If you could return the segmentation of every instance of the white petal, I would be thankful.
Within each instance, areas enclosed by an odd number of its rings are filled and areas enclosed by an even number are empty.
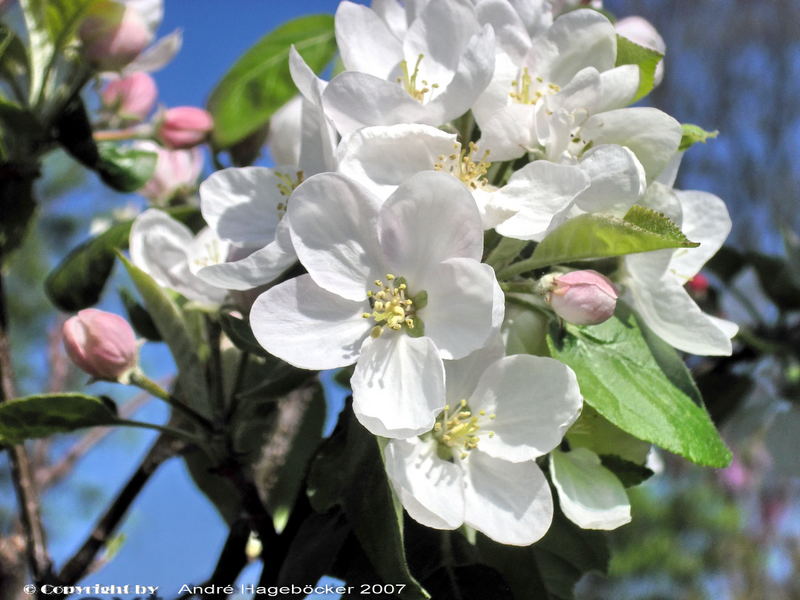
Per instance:
[[[481,0],[476,6],[476,15],[480,23],[491,25],[495,33],[498,46],[518,63],[522,61],[531,45],[530,37],[522,20],[517,12],[507,0]]]
[[[478,144],[481,148],[490,149],[492,161],[502,161],[514,159],[523,155],[527,150],[538,146],[538,139],[536,123],[536,106],[525,104],[512,103],[494,112],[484,120],[479,121],[482,136]]]
[[[464,499],[462,470],[455,464],[438,458],[435,443],[426,442],[416,438],[406,440],[390,439],[384,450],[384,458],[386,471],[392,486],[409,515],[421,524],[438,529],[455,529],[464,523]]]
[[[730,355],[732,350],[730,338],[731,328],[727,327],[720,328],[715,320],[701,310],[685,290],[681,282],[668,272],[661,280],[655,283],[631,280],[628,287],[633,299],[634,307],[651,329],[666,342],[678,349],[697,355]]]
[[[495,274],[490,266],[470,259],[453,258],[433,266],[417,285],[428,294],[428,304],[419,313],[424,322],[426,335],[435,342],[443,359],[461,358],[485,345],[491,333],[497,330],[495,295]]]
[[[406,16],[403,6],[396,0],[373,0],[371,4],[372,10],[381,17],[395,36],[400,40],[404,37],[407,29]]]
[[[210,284],[217,287],[230,290],[247,290],[271,282],[295,262],[296,257],[293,251],[288,252],[280,243],[274,241],[263,248],[255,251],[243,259],[204,266],[196,271],[197,277]]]
[[[446,387],[447,405],[456,406],[461,400],[465,400],[471,397],[478,384],[480,378],[488,366],[505,356],[505,349],[502,339],[499,335],[493,335],[486,346],[475,351],[462,359],[445,361]]]
[[[576,206],[587,212],[594,213],[600,212],[622,217],[631,206],[637,202],[645,191],[646,179],[644,169],[631,150],[622,146],[610,145],[601,145],[591,149],[581,158],[580,169],[590,177],[591,185],[575,199]]]
[[[385,79],[402,57],[402,49],[399,41],[388,28],[384,22],[372,9],[347,1],[339,3],[335,17],[335,26],[337,43],[345,68],[351,71],[358,71]]]
[[[350,300],[365,300],[368,283],[377,277],[383,277],[380,261],[382,255],[377,243],[377,219],[379,200],[358,184],[340,174],[322,173],[312,177],[299,186],[291,196],[287,216],[290,228],[292,243],[299,259],[316,283],[327,290]]]
[[[465,461],[465,523],[478,530],[499,543],[522,546],[530,545],[541,538],[548,530],[552,521],[553,503],[551,492],[544,475],[535,462],[513,463],[493,458],[474,450]]]
[[[715,195],[700,191],[675,191],[681,204],[683,219],[682,230],[688,239],[700,243],[700,247],[678,249],[673,253],[670,268],[672,272],[684,281],[690,280],[719,249],[730,232],[732,225],[725,203]]]
[[[147,26],[154,34],[163,19],[163,0],[123,0],[124,4],[134,9],[147,25]]]
[[[343,136],[363,126],[421,122],[437,126],[442,124],[446,119],[434,123],[440,114],[434,114],[413,98],[396,82],[383,79],[364,73],[347,71],[338,75],[327,86],[323,95],[323,101],[326,112]]]
[[[282,195],[278,187],[284,182],[275,175],[279,172],[285,172],[290,176],[297,175],[281,168],[275,170],[262,167],[244,167],[242,168],[228,168],[214,173],[200,185],[201,211],[205,220],[221,239],[228,240],[239,246],[262,247],[274,241],[276,228],[280,219],[278,204],[287,202],[288,198]]]
[[[301,128],[303,115],[303,96],[297,95],[285,104],[273,114],[269,122],[269,131],[267,140],[269,151],[274,163],[285,165],[299,165],[300,151]]]
[[[602,112],[625,107],[630,104],[638,89],[640,82],[639,66],[627,64],[605,71],[600,74],[602,94],[599,102],[594,108],[594,112]]]
[[[367,127],[359,130],[341,141],[338,151],[338,171],[357,181],[382,198],[388,197],[402,183],[420,171],[432,170],[439,156],[453,154],[457,145],[456,135],[447,133],[429,125],[409,124]]]
[[[302,104],[301,123],[301,139],[299,161],[298,165],[306,177],[319,173],[336,170],[335,154],[338,137],[334,127],[325,114],[321,104],[315,104],[305,99]]]
[[[649,180],[653,180],[663,171],[677,150],[682,136],[681,126],[677,121],[665,113],[654,108],[646,107],[635,107],[619,109],[601,113],[590,117],[581,129],[580,135],[583,140],[594,141],[594,145],[605,144],[617,144],[629,147],[634,152],[644,168]]]
[[[304,98],[317,105],[321,105],[321,94],[326,82],[318,78],[296,49],[293,44],[290,49],[289,58],[289,63],[290,71],[293,81]]]
[[[585,448],[575,448],[567,453],[556,450],[551,454],[550,470],[553,483],[557,490],[561,509],[572,522],[584,529],[612,530],[631,521],[630,504],[623,485],[616,476],[602,465],[598,456]]]
[[[124,68],[123,73],[130,74],[139,71],[149,72],[152,73],[160,70],[170,63],[180,50],[182,46],[182,30],[178,29],[165,36],[146,49],[135,59]]]
[[[253,332],[259,343],[272,354],[299,368],[319,370],[347,366],[357,360],[362,342],[371,326],[361,315],[368,306],[367,302],[355,302],[344,299],[321,288],[306,274],[282,283],[270,289],[257,298],[250,311],[250,321]]]
[[[509,0],[509,2],[520,16],[529,34],[532,38],[546,32],[552,24],[553,20],[552,10],[549,4],[549,0]]]
[[[484,372],[473,394],[467,402],[474,414],[484,410],[487,415],[496,414],[495,420],[480,420],[481,432],[485,429],[493,431],[495,436],[480,435],[479,449],[491,456],[514,462],[529,460],[545,454],[560,443],[566,431],[579,415],[582,405],[582,399],[575,374],[570,368],[554,359],[527,355],[516,355],[502,358],[488,367]]]
[[[404,182],[382,206],[378,220],[380,243],[389,265],[396,269],[395,274],[406,277],[411,288],[415,285],[415,280],[431,266],[449,258],[462,257],[480,260],[483,247],[483,230],[480,215],[472,195],[460,181],[449,175],[439,172],[428,171],[419,173]]]
[[[407,438],[432,430],[437,415],[445,405],[444,367],[435,344],[427,337],[413,338],[404,334],[385,329],[379,338],[368,337],[365,341],[351,381],[353,392],[353,410],[359,421],[373,434],[391,438]]]
[[[575,197],[589,186],[589,177],[577,166],[555,164],[548,161],[534,161],[513,174],[507,185],[494,193],[494,203],[504,208],[519,212],[496,227],[497,232],[507,237],[525,240],[539,240],[545,233],[554,215],[570,204]]]

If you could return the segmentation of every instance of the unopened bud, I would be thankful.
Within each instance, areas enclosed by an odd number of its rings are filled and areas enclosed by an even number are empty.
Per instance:
[[[164,112],[158,126],[158,137],[166,146],[175,149],[182,149],[194,147],[204,142],[213,127],[213,120],[210,114],[205,110],[195,107],[184,106],[170,109]]]
[[[708,278],[702,274],[697,274],[686,283],[686,287],[696,296],[704,296],[707,292],[710,286]]]
[[[127,76],[109,82],[101,94],[102,101],[107,110],[127,121],[143,121],[154,107],[158,93],[156,83],[150,75],[144,72],[135,72]]]
[[[123,380],[137,365],[137,345],[135,335],[129,323],[118,315],[95,309],[85,309],[66,321],[63,326],[64,346],[71,360],[81,369],[96,379],[115,381]]]
[[[562,274],[551,274],[546,276],[540,281],[539,286],[548,302],[556,313],[567,322],[579,325],[592,325],[604,322],[613,315],[616,307],[617,293],[611,281],[601,274],[593,270],[581,270]]]
[[[101,71],[119,71],[139,55],[152,41],[153,35],[143,18],[133,7],[108,0],[93,4],[88,15],[79,27],[78,34],[82,44],[83,56],[92,66]]]
[[[187,150],[169,150],[149,141],[141,141],[136,144],[137,149],[157,153],[156,167],[149,181],[138,191],[156,204],[165,205],[176,196],[192,191],[202,170],[203,162],[203,157],[200,149],[194,148]]]

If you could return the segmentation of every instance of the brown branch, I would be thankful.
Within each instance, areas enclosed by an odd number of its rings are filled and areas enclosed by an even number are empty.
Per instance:
[[[7,599],[18,598],[21,594],[22,588],[25,581],[25,567],[24,563],[25,545],[25,539],[20,535],[13,535],[8,537],[0,539],[0,598]]]
[[[135,472],[106,511],[98,521],[90,534],[81,547],[65,565],[57,577],[60,585],[71,586],[84,576],[91,567],[97,554],[104,547],[119,525],[134,501],[159,466],[168,459],[178,454],[186,448],[186,442],[162,435],[154,443]],[[59,600],[65,596],[51,595],[52,600]]]
[[[28,562],[34,581],[38,584],[46,582],[50,579],[52,572],[52,562],[47,551],[46,538],[41,518],[39,501],[27,453],[24,445],[8,447],[12,478],[20,510],[20,517],[25,535]],[[8,320],[2,276],[0,272],[0,403],[13,399],[15,395],[13,369],[8,331]]]

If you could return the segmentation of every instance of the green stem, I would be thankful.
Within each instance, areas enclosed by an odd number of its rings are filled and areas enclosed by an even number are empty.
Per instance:
[[[519,254],[521,250],[525,247],[528,242],[511,238],[501,237],[499,242],[490,252],[485,261],[485,262],[493,267],[496,271],[500,271],[509,265]]]
[[[199,446],[203,446],[204,440],[199,437],[185,431],[167,426],[158,425],[150,423],[124,419],[118,419],[112,424],[118,425],[155,430]]]
[[[129,383],[164,401],[168,404],[188,417],[197,424],[207,431],[213,429],[212,424],[209,420],[187,405],[177,399],[140,371],[134,371],[130,376]]]
[[[497,274],[499,280],[507,280],[523,273],[548,266],[547,264],[542,264],[542,260],[532,255],[531,257],[512,264],[504,268]]]
[[[536,293],[536,283],[532,280],[524,280],[518,281],[502,282],[499,284],[502,290],[507,293],[526,293],[531,294]]]

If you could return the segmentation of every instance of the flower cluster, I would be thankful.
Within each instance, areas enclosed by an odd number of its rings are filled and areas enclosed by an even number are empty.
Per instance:
[[[293,48],[290,70],[300,95],[271,119],[269,136],[276,167],[230,168],[216,172],[200,186],[200,208],[208,227],[196,235],[162,211],[149,209],[136,220],[131,233],[131,258],[159,283],[204,306],[219,306],[229,292],[271,285],[253,302],[249,318],[256,340],[271,354],[301,369],[322,370],[352,366],[353,413],[365,428],[382,439],[386,473],[410,517],[430,527],[452,529],[467,525],[504,544],[528,545],[548,530],[554,507],[544,465],[567,517],[585,528],[612,529],[631,519],[623,486],[592,449],[563,440],[581,415],[583,399],[574,372],[555,358],[505,352],[510,324],[504,319],[506,304],[519,295],[540,314],[586,327],[613,317],[618,299],[629,304],[648,328],[678,350],[705,355],[729,355],[736,326],[702,311],[684,287],[721,245],[731,226],[723,201],[707,193],[672,189],[681,156],[682,125],[656,108],[632,107],[646,82],[642,66],[620,63],[620,33],[663,52],[663,41],[645,21],[613,22],[586,3],[499,0],[375,1],[371,8],[344,0],[336,11],[335,31],[344,70],[329,81],[320,80]],[[503,268],[568,226],[597,216],[621,226],[632,208],[655,216],[695,243],[644,252],[630,246],[589,269],[575,268],[584,255],[503,276]],[[142,117],[150,87],[136,73],[109,85],[103,100],[122,118]],[[160,140],[173,148],[194,143],[207,124],[187,113],[172,118],[168,110],[161,120]],[[522,253],[506,261],[495,259],[505,245]]]

